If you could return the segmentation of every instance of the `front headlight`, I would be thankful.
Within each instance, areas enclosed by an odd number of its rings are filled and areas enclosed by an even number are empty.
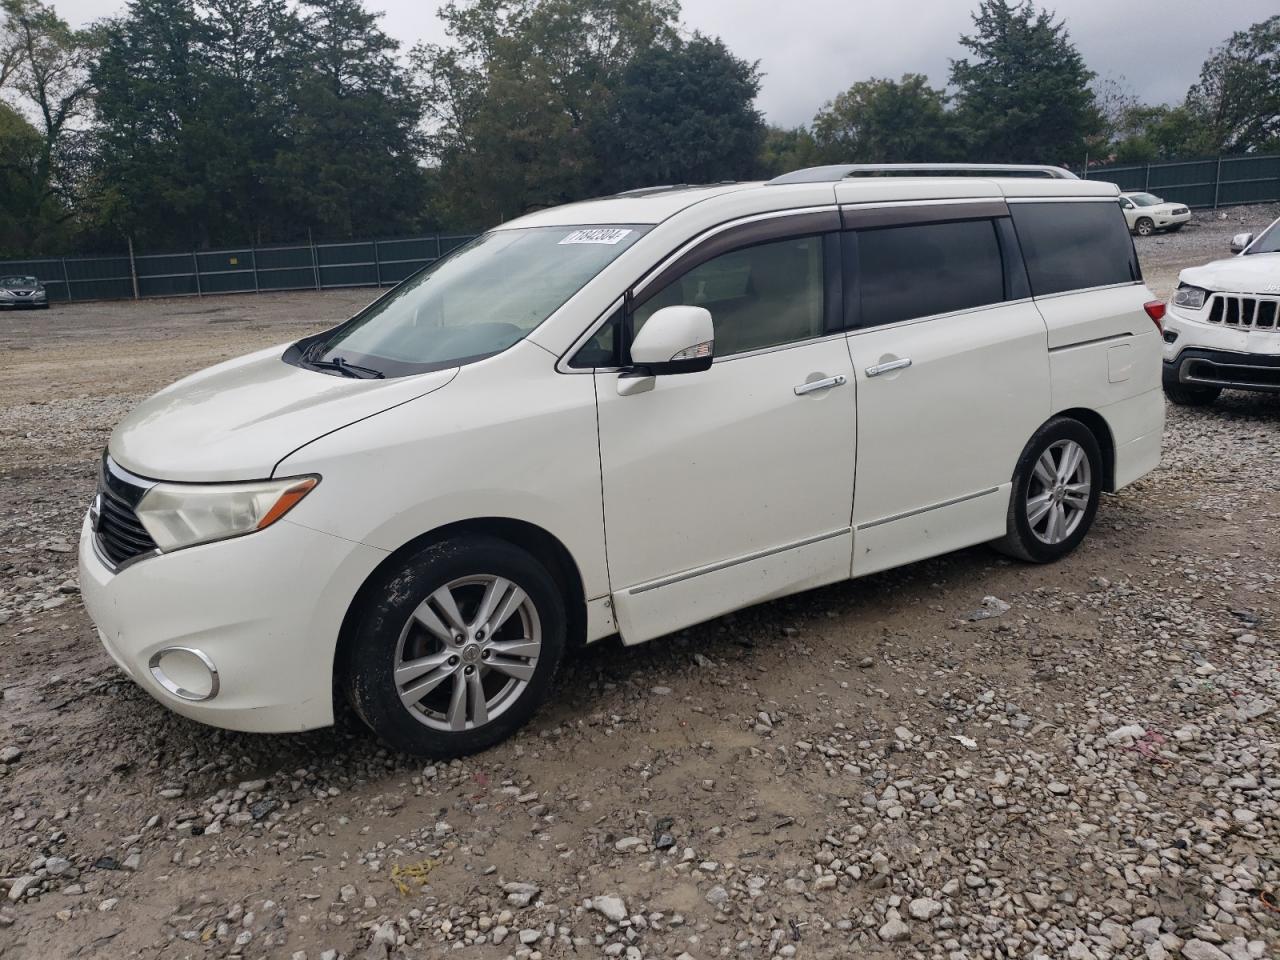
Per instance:
[[[1182,284],[1174,294],[1173,301],[1174,305],[1198,310],[1202,308],[1208,295],[1208,291],[1198,287]]]
[[[308,494],[320,481],[317,475],[244,483],[210,484],[159,483],[149,489],[135,509],[136,515],[162,552],[243,535],[266,528],[281,518]]]

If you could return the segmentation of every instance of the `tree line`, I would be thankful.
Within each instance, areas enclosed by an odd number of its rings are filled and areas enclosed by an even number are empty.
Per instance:
[[[447,42],[401,47],[360,0],[130,0],[120,14],[74,30],[46,0],[0,0],[0,256],[120,248],[126,238],[149,249],[341,238],[483,228],[540,207],[654,184],[748,179],[819,163],[961,160],[1079,164],[1091,160],[1141,161],[1280,149],[1280,15],[1237,33],[1211,52],[1181,105],[1149,105],[1132,96],[1122,79],[1097,77],[1087,66],[1061,20],[1027,0],[980,0],[944,88],[917,74],[860,80],[825,103],[810,123],[789,129],[768,125],[755,104],[763,74],[719,40],[682,27],[678,0],[452,0],[441,9]]]

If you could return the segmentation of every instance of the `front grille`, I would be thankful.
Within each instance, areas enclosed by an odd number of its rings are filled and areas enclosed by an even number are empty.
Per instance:
[[[134,508],[149,488],[149,484],[139,483],[129,474],[114,464],[109,457],[104,457],[98,489],[98,512],[95,533],[99,549],[111,563],[118,566],[157,549],[157,545],[138,519]]]
[[[1225,326],[1263,330],[1276,330],[1280,322],[1280,298],[1266,298],[1221,294],[1215,294],[1212,300],[1207,321]]]
[[[1180,207],[1172,210],[1172,215],[1183,215],[1189,212],[1188,208],[1184,207]]]

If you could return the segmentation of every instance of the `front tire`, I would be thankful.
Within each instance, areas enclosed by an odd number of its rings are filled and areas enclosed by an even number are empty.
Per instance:
[[[1135,231],[1139,236],[1148,237],[1152,235],[1155,231],[1154,221],[1147,217],[1143,217],[1138,219],[1135,225]]]
[[[1174,405],[1196,407],[1212,405],[1220,395],[1223,389],[1218,387],[1179,384],[1177,385],[1165,385],[1164,390],[1166,396]]]
[[[1210,405],[1219,397],[1222,391],[1221,387],[1183,383],[1174,375],[1170,375],[1167,367],[1163,377],[1163,390],[1169,401],[1176,405],[1196,407]]]
[[[1103,466],[1100,448],[1092,432],[1080,422],[1066,417],[1059,417],[1051,420],[1039,429],[1024,449],[1014,473],[1005,537],[992,544],[998,551],[1028,562],[1045,563],[1056,561],[1076,548],[1090,529],[1097,510],[1103,479]]]
[[[504,740],[526,723],[548,695],[566,645],[567,620],[563,596],[554,578],[538,560],[512,544],[491,536],[466,535],[427,546],[387,573],[370,594],[342,664],[342,681],[353,710],[388,744],[407,753],[446,759],[478,752]]]

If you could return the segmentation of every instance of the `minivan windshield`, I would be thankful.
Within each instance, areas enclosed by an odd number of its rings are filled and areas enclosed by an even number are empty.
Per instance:
[[[1274,253],[1280,253],[1280,220],[1277,220],[1245,250],[1246,255]]]
[[[591,225],[517,228],[487,232],[411,277],[350,321],[317,338],[301,352],[300,363],[343,373],[364,369],[366,375],[394,377],[440,369],[499,353],[524,338],[650,228],[638,225]]]

